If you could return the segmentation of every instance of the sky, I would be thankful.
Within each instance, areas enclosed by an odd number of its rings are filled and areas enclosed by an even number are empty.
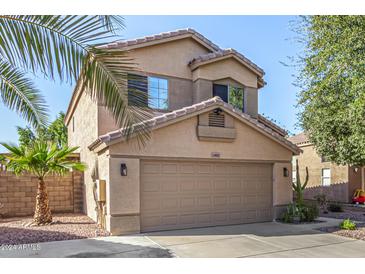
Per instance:
[[[298,18],[294,16],[124,16],[126,27],[122,34],[122,39],[130,39],[172,30],[186,28],[192,28],[197,31],[222,48],[234,48],[262,68],[265,72],[264,79],[267,85],[259,91],[259,113],[269,117],[274,120],[281,126],[293,133],[297,133],[301,130],[296,126],[297,121],[296,94],[298,90],[293,84],[295,72],[293,67],[284,65],[281,63],[290,63],[289,58],[298,54],[300,50],[299,45],[293,41],[294,34],[290,29],[290,23]],[[53,120],[60,111],[66,111],[73,91],[74,84],[61,83],[44,79],[41,75],[37,76],[32,75],[33,80],[44,96],[49,107],[50,120]],[[4,105],[0,104],[0,115],[1,119],[0,128],[0,141],[11,142],[17,142],[16,126],[27,126],[26,122],[16,113],[5,108]],[[1,146],[0,153],[5,151]]]

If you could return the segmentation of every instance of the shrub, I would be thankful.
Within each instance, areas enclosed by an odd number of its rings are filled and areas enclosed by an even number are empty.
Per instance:
[[[340,204],[336,203],[331,203],[330,205],[329,203],[328,209],[329,211],[334,212],[343,212],[342,206]]]
[[[349,219],[345,219],[344,221],[340,223],[340,227],[341,229],[350,230],[355,230],[356,228],[356,223],[355,223]]]
[[[315,195],[314,198],[316,201],[318,205],[323,212],[324,213],[328,213],[327,208],[327,198],[325,194],[317,194],[319,195]]]
[[[319,214],[319,210],[317,206],[315,205],[310,205],[304,204],[300,205],[300,204],[293,203],[293,204],[288,205],[287,210],[284,214],[282,220],[287,223],[300,222],[311,222],[315,220],[318,216]]]
[[[311,222],[315,220],[319,215],[319,210],[317,206],[315,205],[310,205],[306,204],[302,206],[303,217],[301,220],[301,221],[306,222]]]
[[[297,204],[293,203],[294,204],[289,204],[287,207],[287,209],[283,216],[282,220],[287,223],[293,223],[296,219],[300,220],[301,219],[300,216],[301,214],[299,206]]]

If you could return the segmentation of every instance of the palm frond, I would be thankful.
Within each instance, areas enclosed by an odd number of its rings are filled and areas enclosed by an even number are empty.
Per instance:
[[[143,144],[149,136],[149,129],[144,127],[143,122],[150,117],[149,109],[129,108],[127,102],[127,72],[135,70],[135,65],[125,52],[120,50],[112,50],[105,47],[97,47],[96,43],[108,38],[116,38],[110,31],[115,32],[124,26],[122,18],[117,16],[9,16],[0,15],[0,57],[6,58],[10,63],[21,66],[34,71],[40,70],[47,76],[54,79],[56,75],[62,80],[73,81],[79,78],[78,83],[101,105],[105,106],[112,115],[119,126],[124,129],[127,136],[135,132]],[[139,124],[138,131],[134,124]]]
[[[104,25],[107,30],[113,33],[117,33],[117,32],[125,29],[124,19],[122,17],[118,16],[114,16],[110,15],[111,16],[106,16],[102,15],[104,16],[99,16],[99,20],[100,20],[102,25]]]
[[[34,86],[31,81],[27,78],[24,73],[13,67],[8,63],[0,59],[0,93],[1,99],[6,106],[12,110],[14,110],[24,117],[28,122],[34,126],[45,125],[47,122],[47,108],[44,100],[39,91]]]
[[[133,68],[133,64],[131,64],[131,59],[126,56],[126,53],[118,50],[111,50],[105,51],[98,49],[94,49],[84,66],[84,70],[80,76],[82,88],[91,95],[91,97],[107,108],[113,116],[117,124],[124,129],[124,134],[128,137],[135,133],[139,141],[143,146],[149,137],[150,128],[144,122],[151,117],[151,112],[146,107],[142,107],[142,100],[135,100],[141,103],[134,106],[128,106],[128,74]],[[135,93],[137,98],[142,95],[141,94]],[[136,123],[141,126],[135,127]]]
[[[119,29],[114,23],[122,20],[117,17],[93,16],[75,16],[77,15],[63,16],[58,15],[52,16],[24,15],[0,15],[0,55],[8,60],[12,63],[35,71],[39,70],[54,80],[56,73],[61,80],[76,80],[80,72],[84,57],[90,47],[96,43],[109,38],[118,37],[109,31]]]
[[[62,175],[68,171],[75,170],[83,171],[87,168],[85,164],[78,162],[70,161],[68,158],[71,153],[75,151],[78,147],[70,147],[66,146],[61,148],[57,148],[56,144],[52,144],[38,140],[28,147],[20,146],[19,147],[13,144],[1,143],[9,152],[9,154],[5,155],[6,160],[6,165],[9,171],[12,171],[16,174],[21,174],[25,172],[29,172],[39,177],[43,177],[49,174],[57,174]]]

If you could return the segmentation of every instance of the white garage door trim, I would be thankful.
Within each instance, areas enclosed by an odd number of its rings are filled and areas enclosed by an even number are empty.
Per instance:
[[[273,217],[273,195],[272,164],[264,163],[251,163],[216,161],[208,161],[140,160],[140,174],[141,228],[142,232],[210,226],[272,221]]]

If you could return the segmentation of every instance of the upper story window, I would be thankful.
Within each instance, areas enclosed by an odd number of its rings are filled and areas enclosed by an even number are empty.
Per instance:
[[[148,77],[148,85],[149,107],[152,107],[151,108],[164,110],[168,109],[168,80],[166,79],[154,77]]]
[[[322,171],[322,178],[321,176],[322,182],[322,186],[330,186],[331,184],[331,169],[329,168],[323,168]]]
[[[213,84],[213,96],[220,96],[223,101],[228,103],[232,105],[234,107],[242,111],[244,111],[244,90],[243,88],[230,85]]]
[[[140,107],[147,106],[151,108],[156,109],[164,110],[168,109],[168,80],[166,79],[155,77],[149,77],[129,74],[128,77],[128,101],[129,105],[140,106]]]

